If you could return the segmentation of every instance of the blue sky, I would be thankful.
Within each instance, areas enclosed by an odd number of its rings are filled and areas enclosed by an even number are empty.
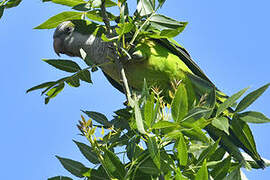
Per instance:
[[[38,0],[23,1],[21,5],[14,9],[7,10],[0,21],[0,40],[1,58],[0,65],[1,69],[0,74],[1,85],[0,102],[1,121],[0,132],[1,145],[0,152],[0,179],[16,179],[35,180],[44,179],[57,175],[70,175],[61,166],[55,155],[67,157],[87,163],[80,154],[72,139],[84,141],[78,134],[76,124],[80,117],[80,109],[98,111],[110,116],[113,111],[121,107],[124,100],[124,96],[111,87],[100,72],[93,74],[94,85],[83,84],[80,88],[66,88],[57,98],[52,100],[48,105],[44,105],[40,92],[25,94],[26,89],[42,82],[59,78],[64,75],[40,60],[44,58],[57,58],[53,51],[52,44],[52,38],[53,30],[33,30],[34,27],[59,12],[70,9],[48,3],[43,3]],[[253,90],[269,82],[270,78],[269,46],[270,38],[269,10],[270,0],[253,1],[249,0],[230,0],[224,1],[206,0],[202,1],[189,0],[181,1],[168,1],[160,12],[176,19],[190,22],[186,29],[176,40],[186,48],[198,64],[216,85],[220,89],[229,95],[249,86]],[[270,130],[270,123],[261,125],[251,125],[257,144],[258,150],[264,158],[270,159],[270,142],[268,138]],[[249,109],[260,111],[270,118],[270,89]],[[247,178],[261,180],[270,178],[270,168],[262,170],[246,172]]]

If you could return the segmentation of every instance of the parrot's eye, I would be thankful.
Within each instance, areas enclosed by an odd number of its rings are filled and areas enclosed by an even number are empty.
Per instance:
[[[65,28],[64,31],[66,34],[70,34],[71,33],[73,28],[69,26]]]

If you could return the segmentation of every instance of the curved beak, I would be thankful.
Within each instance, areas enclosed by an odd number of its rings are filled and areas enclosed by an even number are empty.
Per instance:
[[[57,37],[54,38],[53,46],[55,53],[59,56],[60,56],[61,50],[61,46],[62,42],[61,44],[61,39]]]

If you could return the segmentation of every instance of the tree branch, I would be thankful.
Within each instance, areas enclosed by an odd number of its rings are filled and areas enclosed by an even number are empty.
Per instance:
[[[121,58],[123,57],[122,53],[118,51],[118,44],[114,42],[114,45],[117,57],[115,61],[116,65],[117,65],[120,77],[120,80],[122,84],[128,102],[130,101],[131,95],[128,83],[125,72],[125,70],[122,63]],[[106,12],[105,4],[105,0],[102,0],[101,9],[101,13],[103,20],[104,23],[106,27],[107,33],[107,35],[111,36],[112,34],[112,30],[111,28],[109,19]]]

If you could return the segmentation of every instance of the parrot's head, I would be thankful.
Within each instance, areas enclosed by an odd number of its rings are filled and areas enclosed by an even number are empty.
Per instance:
[[[66,21],[59,24],[54,33],[53,38],[54,40],[53,45],[55,52],[57,55],[64,54],[71,56],[81,57],[80,50],[82,48],[90,48],[93,44],[95,40],[96,43],[99,38],[98,38],[105,30],[103,27],[97,24],[90,21],[80,20],[74,20],[70,21]]]
[[[68,47],[72,45],[72,40],[74,37],[74,29],[75,29],[74,25],[71,21],[68,21],[61,23],[56,29],[53,36],[54,41],[53,44],[54,50],[57,55],[60,56],[60,54],[65,54],[71,56],[77,56],[73,53],[75,52],[70,51],[70,47]]]

